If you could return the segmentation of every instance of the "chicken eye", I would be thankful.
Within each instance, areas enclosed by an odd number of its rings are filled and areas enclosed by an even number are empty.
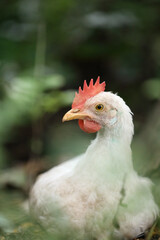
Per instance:
[[[95,106],[95,109],[98,111],[102,111],[104,109],[104,105],[103,104],[99,104]]]

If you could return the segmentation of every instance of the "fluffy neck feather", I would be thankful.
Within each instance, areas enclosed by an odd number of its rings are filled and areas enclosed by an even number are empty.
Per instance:
[[[106,127],[99,131],[96,138],[91,144],[88,148],[84,156],[77,166],[77,170],[80,174],[84,174],[84,176],[93,178],[94,177],[98,179],[103,181],[108,179],[110,181],[116,182],[123,178],[125,173],[132,171],[133,167],[132,165],[132,161],[130,145],[132,139],[133,131],[133,127],[132,118],[130,112],[119,119],[119,121],[116,126],[110,128]]]

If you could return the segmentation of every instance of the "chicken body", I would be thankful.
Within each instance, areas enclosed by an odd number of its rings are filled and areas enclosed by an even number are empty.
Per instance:
[[[133,124],[130,110],[123,100],[118,96],[109,92],[102,92],[87,100],[83,109],[88,116],[92,115],[92,119],[101,126],[96,138],[91,144],[83,155],[77,157],[50,170],[39,177],[31,192],[30,205],[32,214],[51,232],[56,232],[66,231],[66,233],[71,230],[76,233],[77,239],[94,238],[101,240],[109,238],[113,234],[118,236],[116,237],[134,238],[152,225],[157,216],[159,211],[157,206],[154,201],[151,191],[151,183],[149,179],[139,177],[133,168],[131,152],[130,146],[133,133]],[[105,111],[101,113],[94,112],[93,106],[101,102],[105,107]]]

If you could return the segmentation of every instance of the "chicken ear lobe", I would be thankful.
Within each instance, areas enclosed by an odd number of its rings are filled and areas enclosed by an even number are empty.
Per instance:
[[[115,109],[113,109],[109,111],[107,115],[107,118],[109,127],[113,126],[117,121],[117,110]]]

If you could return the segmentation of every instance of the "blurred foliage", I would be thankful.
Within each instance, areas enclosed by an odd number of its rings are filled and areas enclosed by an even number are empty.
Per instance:
[[[160,97],[160,79],[150,79],[146,81],[143,86],[144,87],[144,91],[148,98],[152,99],[150,100],[155,99],[159,99]]]
[[[37,224],[25,213],[22,207],[23,202],[24,200],[24,196],[18,192],[16,191],[12,192],[12,193],[8,191],[1,191],[1,195],[0,202],[1,208],[2,208],[0,216],[0,238],[1,240],[26,239],[26,240],[31,239],[35,240],[44,239],[51,239],[51,237]]]
[[[12,128],[17,125],[23,124],[27,124],[28,121],[35,121],[41,117],[45,114],[49,112],[55,113],[62,107],[70,104],[74,94],[70,91],[64,91],[62,92],[57,89],[64,84],[63,76],[55,75],[50,75],[41,79],[37,79],[29,76],[12,79],[10,83],[6,84],[4,89],[5,91],[5,96],[0,103],[1,116],[0,117],[0,145],[10,138],[9,134]],[[1,159],[4,157],[2,154]]]
[[[133,145],[134,164],[136,169],[140,174],[151,177],[155,184],[155,196],[160,205],[160,192],[158,186],[160,182],[159,172],[160,168],[160,114],[159,110],[160,90],[160,0],[135,1],[129,0],[106,1],[102,0],[83,1],[63,0],[48,0],[44,1],[38,0],[14,0],[10,1],[1,0],[0,5],[1,12],[0,17],[0,167],[2,168],[0,182],[0,189],[4,188],[6,182],[12,183],[12,187],[19,188],[22,192],[30,186],[39,172],[46,170],[44,165],[49,166],[65,160],[84,151],[93,137],[81,132],[74,123],[62,126],[61,119],[67,106],[71,105],[74,94],[72,89],[81,85],[84,79],[89,80],[92,76],[95,80],[99,74],[107,84],[107,90],[118,92],[131,108],[134,114],[135,131],[136,135]],[[16,220],[10,215],[11,207],[7,215],[0,212],[0,226],[5,232],[12,228]],[[6,201],[6,205],[0,204],[6,210],[11,203],[6,200],[11,197],[3,192],[0,196],[0,202],[2,195]],[[5,239],[11,239],[22,238],[22,234],[13,236],[5,235]],[[19,206],[12,215],[18,215]],[[15,197],[22,200],[22,194]],[[6,169],[12,166],[10,170]],[[14,190],[12,194],[14,199]]]

